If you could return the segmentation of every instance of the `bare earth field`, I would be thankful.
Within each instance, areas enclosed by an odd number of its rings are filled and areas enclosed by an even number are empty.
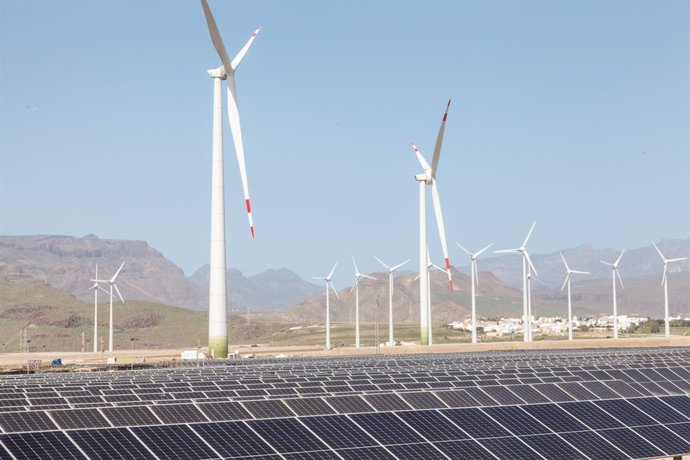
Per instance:
[[[545,340],[527,343],[521,341],[469,344],[471,343],[449,343],[426,346],[413,345],[390,347],[340,347],[327,351],[321,346],[240,346],[230,351],[238,350],[241,356],[252,355],[258,358],[274,356],[283,353],[289,357],[308,356],[345,356],[383,354],[444,353],[454,352],[458,353],[501,350],[584,349],[641,347],[667,347],[690,346],[690,336],[677,336],[672,338],[654,337],[611,339],[593,339],[569,341],[559,340]],[[0,373],[25,366],[29,360],[40,361],[46,366],[55,358],[60,357],[64,365],[106,364],[109,357],[116,357],[118,363],[131,363],[137,358],[143,357],[147,363],[179,359],[182,349],[163,349],[159,350],[120,350],[112,354],[106,353],[55,352],[9,353],[0,354]]]

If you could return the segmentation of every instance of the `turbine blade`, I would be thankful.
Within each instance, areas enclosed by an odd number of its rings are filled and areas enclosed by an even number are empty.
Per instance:
[[[462,249],[465,253],[471,257],[472,257],[472,253],[465,248],[457,242],[456,241],[456,245]]]
[[[474,274],[475,281],[475,285],[478,286],[479,284],[478,271],[476,258],[472,260],[471,269],[473,270]]]
[[[680,258],[675,258],[666,260],[667,264],[668,263],[679,261],[682,261],[687,259],[687,257],[682,257]]]
[[[120,298],[122,303],[125,303],[123,298],[121,294],[117,285],[115,284],[113,284],[113,286],[119,297]]]
[[[525,247],[536,225],[536,221],[534,221],[522,245],[522,247]]]
[[[656,250],[663,261],[666,261],[666,259],[660,250],[654,242],[652,244]]]
[[[361,274],[362,277],[367,279],[376,280],[376,278],[374,277],[372,277],[368,275]]]
[[[201,0],[210,35],[214,46],[220,57],[225,69],[226,74],[232,74],[233,68],[229,59],[213,16],[206,0]]]
[[[309,278],[316,280],[322,280],[320,281],[326,280],[326,277],[320,277],[312,276]]]
[[[330,283],[330,279],[331,279],[335,269],[336,269],[337,266],[339,262],[338,260],[334,265],[327,278],[329,278],[328,279]]]
[[[538,275],[538,273],[531,260],[527,251],[525,250],[523,253],[528,262],[528,263],[531,268],[531,269],[535,275]]]
[[[420,277],[419,273],[414,279],[414,281],[418,281]]]
[[[624,289],[624,286],[618,269],[614,269],[618,278],[622,289]]]
[[[383,266],[387,269],[390,270],[394,270],[391,267],[386,264],[380,259],[376,256],[373,257]]]
[[[663,286],[665,284],[667,276],[667,267],[665,263],[664,267],[662,279],[661,284]]]
[[[520,253],[519,247],[515,249],[497,250],[494,251],[494,253]]]
[[[229,121],[238,163],[247,213],[252,239],[255,237],[255,232],[253,222],[252,212],[249,194],[246,170],[245,159],[239,112],[237,101],[234,77],[228,75],[227,82],[227,108]]]
[[[432,193],[433,203],[435,211],[435,215],[442,247],[446,270],[448,271],[449,283],[452,291],[452,278],[450,270],[450,264],[447,247],[445,231],[439,194],[436,181],[432,180]]]
[[[601,263],[612,267],[613,265],[613,264],[608,262],[602,261],[600,261]]]
[[[110,292],[106,290],[99,286],[98,285],[98,289],[109,295],[110,295]]]
[[[571,270],[570,273],[579,274],[588,274],[588,275],[592,273],[584,271]]]
[[[418,148],[417,147],[414,143],[412,143],[413,149],[417,158],[425,172],[430,173],[431,169],[429,165],[422,155]]]
[[[443,139],[445,130],[445,126],[450,105],[451,101],[449,100],[445,111],[442,120],[438,133],[432,159],[431,172],[431,176],[435,179],[436,171],[438,166]]]
[[[250,37],[247,42],[244,46],[233,59],[231,63],[232,71],[236,71],[240,64],[260,30],[258,27]]]
[[[339,295],[337,291],[332,283],[333,282],[328,281],[328,286],[330,286],[330,287],[335,295],[337,296],[335,297],[339,299]]]
[[[355,280],[350,290],[350,294],[354,290],[358,283],[358,277],[355,277]]]
[[[351,256],[353,263],[355,269],[356,275],[359,275],[359,271],[357,266],[355,260],[354,256],[351,253]]]
[[[568,273],[565,278],[565,279],[561,288],[561,291],[563,291],[567,283],[570,278],[570,273]]]
[[[476,259],[477,258],[483,253],[491,247],[492,247],[494,243],[492,243],[488,245],[475,254],[474,255],[473,257]]]
[[[626,249],[622,250],[618,258],[614,264],[612,265],[618,265],[622,257],[626,250],[624,250]]]
[[[566,261],[561,251],[560,256],[565,266],[567,271],[570,272],[570,269]]]
[[[110,280],[110,283],[113,283],[118,276],[123,267],[125,263],[126,262],[122,262],[121,266],[119,268]]]
[[[403,262],[395,266],[390,269],[391,272],[396,270],[407,263],[410,262],[410,259],[408,259]]]

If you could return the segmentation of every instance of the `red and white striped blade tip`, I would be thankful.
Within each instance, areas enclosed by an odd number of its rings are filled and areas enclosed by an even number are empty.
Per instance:
[[[451,102],[451,101],[449,98],[446,109],[444,113],[443,119],[444,123],[447,119],[447,117],[449,109]]]

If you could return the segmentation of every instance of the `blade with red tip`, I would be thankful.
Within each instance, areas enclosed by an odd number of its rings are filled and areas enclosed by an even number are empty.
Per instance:
[[[429,165],[425,159],[422,155],[415,143],[411,143],[416,156],[422,167],[425,171],[427,173],[429,173],[431,169]]]
[[[442,213],[440,199],[436,181],[432,180],[432,198],[435,214],[437,224],[444,258],[445,266],[448,273],[449,283],[452,291],[453,285],[450,269],[450,265],[446,239],[445,228]]]
[[[435,179],[435,176],[439,161],[440,157],[440,153],[443,141],[445,126],[450,105],[451,101],[449,100],[445,111],[443,116],[441,125],[439,129],[435,146],[432,159],[431,170],[431,174]]]
[[[251,234],[254,239],[255,235],[247,178],[244,151],[238,106],[234,78],[233,76],[227,76],[227,104],[228,116],[236,154],[240,173],[243,191]]]
[[[244,46],[233,59],[231,63],[233,73],[235,71],[236,71],[246,54],[254,40],[260,30],[258,27],[250,37],[247,42]],[[227,68],[225,73],[229,73],[227,70]]]

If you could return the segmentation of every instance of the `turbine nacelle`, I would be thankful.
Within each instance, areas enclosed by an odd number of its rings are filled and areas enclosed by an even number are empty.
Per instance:
[[[213,78],[218,78],[222,80],[226,80],[227,78],[227,74],[225,71],[224,65],[214,69],[210,69],[207,71],[209,75]]]

